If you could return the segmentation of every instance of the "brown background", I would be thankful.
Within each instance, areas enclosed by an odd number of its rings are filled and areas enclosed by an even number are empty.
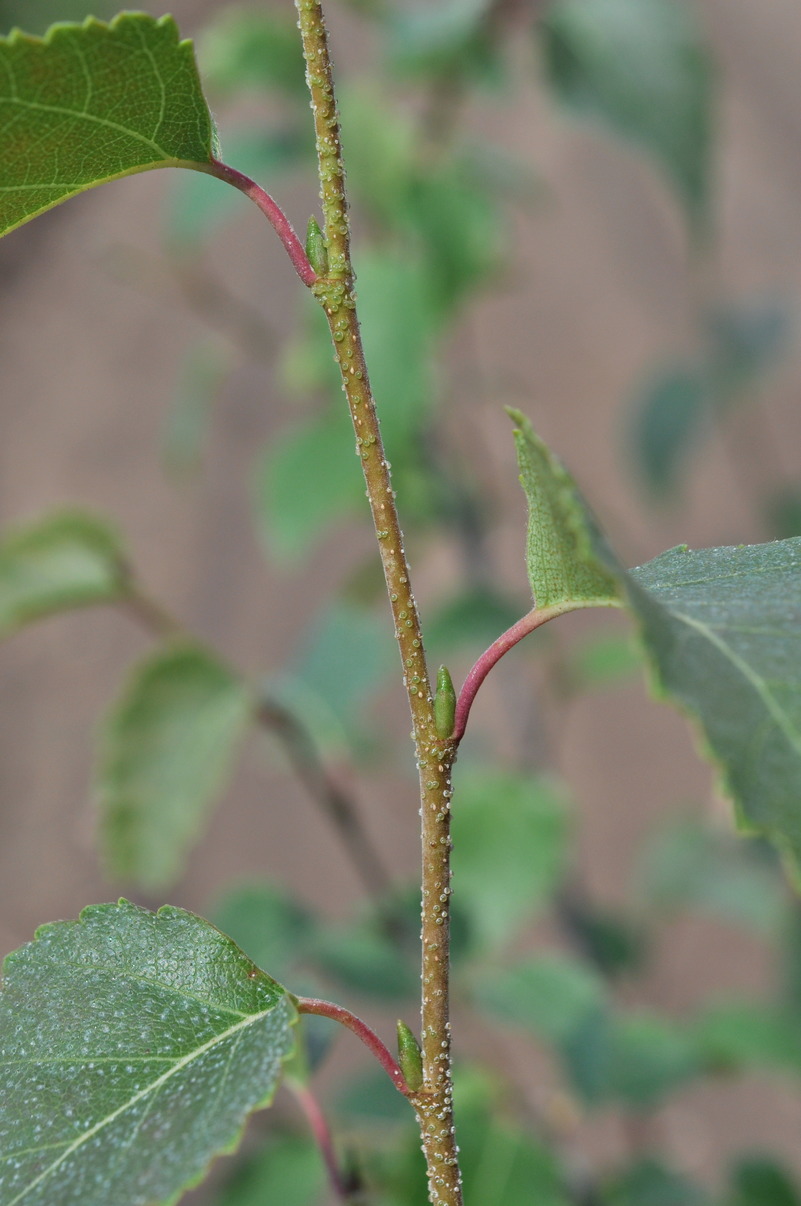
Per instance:
[[[801,344],[796,342],[773,376],[762,410],[746,410],[731,423],[728,445],[704,450],[683,504],[665,515],[648,512],[633,490],[620,449],[622,407],[645,368],[692,348],[698,288],[734,299],[777,293],[797,308],[801,285],[801,20],[795,0],[702,0],[700,10],[718,57],[721,85],[717,169],[718,247],[702,283],[691,269],[680,219],[657,179],[637,156],[559,118],[533,83],[509,102],[484,98],[471,107],[466,119],[535,166],[547,186],[537,213],[512,216],[518,259],[503,291],[490,294],[453,341],[452,358],[470,374],[476,362],[500,396],[473,414],[472,447],[486,449],[480,473],[508,483],[508,504],[495,541],[514,589],[526,593],[521,548],[523,516],[503,402],[520,404],[575,472],[625,558],[636,563],[679,541],[702,545],[766,538],[753,517],[752,482],[733,467],[730,447],[748,448],[767,424],[783,476],[801,478]],[[254,453],[290,409],[270,372],[246,362],[237,367],[214,419],[210,456],[199,479],[180,488],[166,478],[156,453],[165,411],[186,347],[205,332],[167,282],[156,298],[125,283],[110,267],[110,250],[121,243],[157,257],[167,174],[152,173],[98,189],[0,243],[0,519],[4,525],[70,502],[108,512],[128,535],[150,589],[244,667],[278,669],[325,595],[369,549],[369,534],[356,524],[318,550],[310,567],[291,571],[268,566],[256,542],[245,485]],[[100,609],[35,625],[0,648],[0,951],[18,946],[43,921],[72,916],[87,902],[110,898],[124,885],[103,882],[92,846],[93,806],[88,790],[93,730],[128,664],[148,643],[129,618]],[[562,724],[544,719],[580,806],[578,861],[585,879],[602,900],[619,900],[634,853],[654,823],[675,808],[720,809],[684,722],[634,685],[577,705]],[[339,913],[360,894],[351,869],[303,793],[253,741],[226,801],[170,900],[200,911],[231,878],[264,872],[296,887],[308,901]],[[778,1146],[795,1159],[801,1130],[801,1099],[771,1085],[739,1083],[685,1093],[664,1121],[664,1142],[687,1167],[713,1168],[719,1153],[745,1144]],[[761,952],[722,926],[679,924],[646,991],[648,1001],[679,1013],[708,992],[758,988],[764,972]],[[255,299],[276,331],[290,331],[298,284],[263,219],[243,201],[241,215],[210,259],[242,296]],[[369,826],[407,876],[416,866],[416,809],[408,780],[400,772],[395,783],[360,783]],[[353,20],[331,4],[330,18],[340,70],[355,69],[361,52]],[[450,564],[446,553],[423,550],[416,580],[424,614]],[[505,681],[502,672],[477,703],[476,718],[491,735]],[[285,188],[280,197],[299,225],[314,205],[314,185]],[[172,6],[184,32],[195,33],[215,4],[184,0]],[[408,729],[401,698],[390,692],[380,706],[403,743]],[[618,1125],[609,1119],[593,1130],[590,1142],[606,1154],[621,1143]],[[530,56],[520,47],[521,87],[531,71]],[[493,735],[501,752],[509,734]]]

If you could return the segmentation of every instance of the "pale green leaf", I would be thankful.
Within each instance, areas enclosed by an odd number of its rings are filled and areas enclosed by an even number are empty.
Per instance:
[[[201,90],[191,42],[180,40],[173,18],[124,13],[108,24],[89,18],[81,25],[55,25],[43,40],[15,31],[0,41],[0,234],[5,233],[76,194],[104,182],[149,169],[173,166],[205,168],[213,158],[214,127]]]
[[[453,857],[454,875],[463,908],[480,943],[492,949],[513,940],[522,922],[544,906],[565,871],[571,818],[563,793],[552,781],[506,772],[469,768],[464,776],[457,770],[456,793],[459,803],[453,817],[454,852]]]
[[[617,604],[620,588],[611,558],[601,543],[601,539],[570,475],[535,433],[526,417],[520,411],[506,408],[516,427],[514,434],[520,471],[520,480],[528,500],[527,569],[537,609],[555,606],[611,606]]]
[[[721,769],[723,784],[735,802],[743,829],[768,835],[798,860],[801,850],[801,538],[768,544],[692,551],[682,546],[667,552],[631,574],[630,601],[641,622],[643,635],[661,690],[701,724],[706,746]]]
[[[635,143],[654,159],[680,196],[694,221],[702,220],[707,203],[711,133],[712,71],[709,57],[689,6],[682,0],[553,0],[539,25],[547,74],[558,100],[579,115],[602,124],[616,134]]]
[[[28,622],[53,613],[87,605],[113,602],[123,597],[128,586],[121,541],[112,528],[96,517],[78,512],[62,512],[10,531],[0,540],[0,636],[6,636]]]
[[[176,1202],[182,1190],[202,1178],[212,1157],[237,1147],[248,1113],[270,1102],[293,1044],[294,1003],[284,989],[262,972],[223,934],[195,915],[166,905],[156,915],[125,901],[85,908],[79,920],[42,926],[34,941],[6,958],[0,1005],[0,1060],[3,1088],[0,1100],[0,1196],[3,1206],[162,1206]]]
[[[151,889],[176,879],[187,849],[200,833],[208,807],[220,792],[237,746],[248,724],[252,702],[246,686],[202,649],[184,645],[156,653],[137,667],[104,727],[97,776],[97,789],[100,803],[102,841],[110,872]]]

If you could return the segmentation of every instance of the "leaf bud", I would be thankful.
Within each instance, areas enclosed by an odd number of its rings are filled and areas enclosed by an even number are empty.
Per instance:
[[[319,276],[326,276],[329,269],[327,243],[324,235],[315,217],[311,216],[308,222],[305,244],[306,255],[315,273]]]
[[[397,1026],[399,1065],[409,1088],[412,1092],[416,1092],[422,1087],[423,1081],[422,1052],[416,1038],[410,1028],[402,1021],[398,1019]]]
[[[456,695],[450,673],[444,665],[438,669],[434,702],[434,714],[436,731],[439,738],[445,740],[453,734],[455,720]]]

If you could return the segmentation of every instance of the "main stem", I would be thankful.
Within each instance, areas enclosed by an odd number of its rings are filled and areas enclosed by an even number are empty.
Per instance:
[[[322,203],[330,271],[311,285],[327,316],[356,436],[356,451],[361,460],[390,602],[412,717],[415,748],[420,780],[422,851],[422,1022],[423,1088],[412,1097],[419,1120],[428,1173],[429,1199],[433,1206],[462,1206],[461,1178],[453,1127],[449,1013],[450,833],[451,770],[457,743],[438,739],[420,626],[390,475],[368,377],[356,310],[340,134],[326,30],[319,0],[296,0],[314,117]]]

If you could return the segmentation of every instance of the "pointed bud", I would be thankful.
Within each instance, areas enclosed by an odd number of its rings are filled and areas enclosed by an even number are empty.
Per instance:
[[[327,246],[325,237],[315,217],[311,216],[308,223],[305,245],[306,255],[315,273],[319,276],[326,276],[329,268]]]
[[[409,1088],[412,1092],[416,1092],[422,1087],[423,1081],[422,1055],[419,1044],[410,1028],[402,1021],[398,1019],[397,1026],[399,1065]]]
[[[456,695],[450,674],[446,666],[440,666],[437,675],[437,680],[434,704],[434,715],[437,734],[443,740],[448,738],[453,734],[455,718]]]

